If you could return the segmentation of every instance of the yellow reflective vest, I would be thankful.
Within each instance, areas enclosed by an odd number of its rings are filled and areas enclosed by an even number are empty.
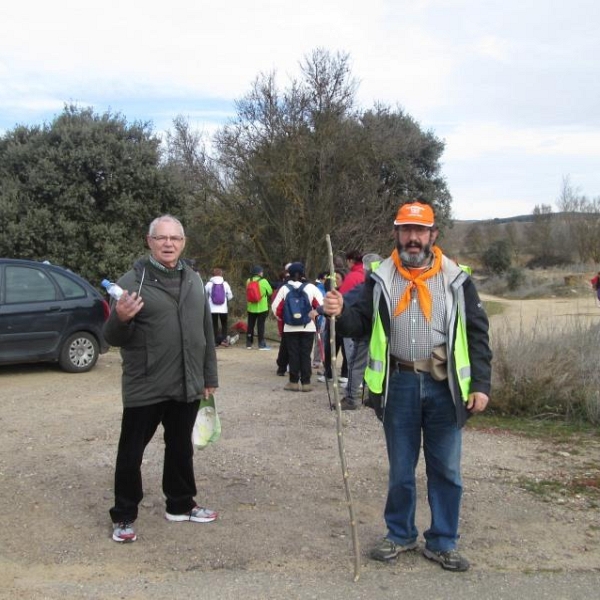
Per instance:
[[[447,335],[448,346],[451,350],[449,359],[448,372],[450,388],[454,395],[454,383],[458,388],[462,401],[466,403],[470,391],[471,373],[467,334],[464,297],[462,293],[461,283],[466,275],[458,273],[451,286],[452,290],[452,311],[448,319],[449,325]],[[389,357],[389,339],[380,312],[380,306],[384,281],[380,280],[379,285],[375,285],[373,292],[373,322],[369,344],[369,356],[364,378],[371,393],[386,396],[388,391],[383,389],[387,381]],[[391,306],[388,301],[388,314]],[[376,280],[381,279],[375,276]]]

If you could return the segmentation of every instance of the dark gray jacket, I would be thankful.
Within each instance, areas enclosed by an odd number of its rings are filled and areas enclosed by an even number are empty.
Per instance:
[[[217,363],[211,316],[202,280],[196,272],[186,264],[182,278],[179,302],[156,280],[147,258],[138,260],[133,268],[118,281],[119,285],[130,293],[139,291],[144,303],[142,310],[128,323],[121,323],[113,309],[104,327],[104,335],[109,344],[120,347],[123,362],[122,391],[124,407],[132,407],[149,405],[170,399],[186,402],[191,402],[201,397],[204,387],[218,387]]]

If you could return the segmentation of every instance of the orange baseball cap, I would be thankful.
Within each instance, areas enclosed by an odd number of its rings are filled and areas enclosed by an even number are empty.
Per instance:
[[[429,227],[434,227],[434,214],[431,206],[417,202],[403,204],[399,209],[394,222],[395,226],[404,225],[415,225]]]

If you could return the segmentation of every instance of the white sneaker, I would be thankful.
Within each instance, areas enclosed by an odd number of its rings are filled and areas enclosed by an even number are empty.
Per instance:
[[[325,375],[320,375],[317,377],[317,381],[322,382],[320,383],[324,383],[326,382],[326,378]],[[327,381],[330,382],[333,380],[331,378],[327,378]]]
[[[338,383],[343,384],[347,384],[348,380],[348,378],[346,377],[338,377]]]
[[[167,520],[175,522],[179,522],[188,521],[200,523],[208,523],[216,520],[218,516],[218,513],[210,509],[197,506],[187,513],[176,515],[168,513],[164,513]]]

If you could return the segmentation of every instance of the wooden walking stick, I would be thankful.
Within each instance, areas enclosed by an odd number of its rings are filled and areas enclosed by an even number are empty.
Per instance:
[[[348,506],[352,539],[354,554],[354,582],[358,581],[360,574],[360,553],[357,528],[351,491],[349,485],[349,476],[346,457],[342,425],[342,415],[339,394],[337,372],[335,344],[336,344],[335,321],[335,317],[330,317],[330,337],[332,382],[334,402],[336,414],[336,427],[338,446],[343,478],[345,493]],[[326,241],[328,250],[330,273],[330,281],[331,289],[335,289],[336,285],[334,261],[330,235],[326,234]]]

